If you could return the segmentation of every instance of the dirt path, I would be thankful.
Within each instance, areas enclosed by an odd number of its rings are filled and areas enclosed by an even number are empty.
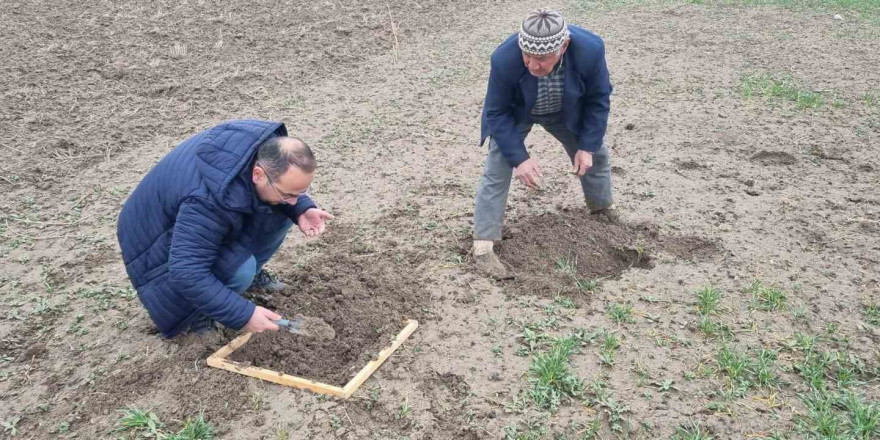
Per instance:
[[[458,245],[466,240],[484,150],[476,148],[489,54],[533,4],[434,1],[283,3],[129,2],[113,4],[41,2],[10,6],[0,13],[2,143],[0,241],[0,423],[17,419],[18,438],[107,438],[123,407],[150,408],[174,428],[202,410],[223,438],[500,438],[514,430],[571,434],[600,415],[606,439],[617,415],[633,438],[667,438],[680,425],[696,419],[721,439],[793,430],[803,407],[796,394],[806,391],[792,365],[801,359],[791,347],[796,333],[819,336],[819,345],[863,359],[866,397],[877,402],[878,329],[865,321],[864,303],[880,296],[880,170],[880,110],[865,97],[880,94],[880,40],[877,28],[859,19],[834,20],[829,13],[762,8],[659,4],[593,10],[584,2],[553,2],[573,20],[604,36],[615,91],[608,137],[614,156],[617,202],[631,225],[643,224],[656,234],[694,236],[718,244],[718,251],[694,259],[681,252],[652,248],[653,269],[632,269],[599,282],[593,292],[576,297],[575,308],[549,294],[526,295],[513,284],[495,284],[470,272]],[[399,286],[420,286],[425,296],[406,305],[423,323],[407,344],[348,402],[338,402],[208,369],[202,360],[231,335],[166,343],[150,333],[150,322],[128,288],[115,244],[114,225],[120,202],[151,165],[184,137],[226,118],[276,118],[312,144],[321,163],[313,195],[356,239],[324,248],[321,242],[290,238],[271,266],[292,279],[325,254],[382,256],[391,269],[365,281],[399,276]],[[525,329],[550,336],[611,330],[623,341],[612,368],[600,362],[596,339],[585,343],[570,368],[593,386],[588,403],[563,405],[552,417],[523,402],[534,355],[522,352]],[[726,380],[715,359],[722,342],[701,332],[694,291],[709,283],[724,292],[714,319],[729,326],[735,350],[771,349],[779,352],[778,374],[792,386],[754,390],[729,401],[718,395]],[[527,142],[548,176],[550,191],[535,195],[514,184],[508,212],[513,231],[541,227],[541,215],[580,208],[577,183],[567,176],[565,156],[547,134],[537,129]],[[743,76],[785,73],[826,97],[823,107],[803,109],[785,99],[743,98]],[[755,279],[788,293],[785,311],[763,311],[745,290]],[[608,309],[630,304],[634,321],[614,321]],[[598,389],[607,391],[620,406],[598,403]],[[551,267],[568,253],[550,250],[545,257]],[[670,379],[676,389],[659,390]]]

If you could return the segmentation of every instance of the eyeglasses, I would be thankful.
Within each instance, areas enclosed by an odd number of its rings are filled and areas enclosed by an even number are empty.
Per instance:
[[[293,195],[288,195],[286,197],[276,188],[265,167],[258,165],[264,172],[264,176],[265,175],[270,187],[273,189],[280,200],[280,203],[291,204],[295,204],[299,196],[308,193],[311,189],[310,185],[306,190],[299,194]]]

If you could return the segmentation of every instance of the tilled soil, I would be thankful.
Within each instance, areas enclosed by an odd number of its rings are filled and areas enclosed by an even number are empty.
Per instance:
[[[299,322],[298,332],[304,337],[314,338],[318,340],[331,340],[336,337],[336,333],[332,326],[331,326],[322,319],[319,318],[307,317],[301,315],[297,315],[293,318]]]
[[[259,295],[258,302],[284,316],[302,315],[325,321],[335,333],[335,338],[318,338],[292,334],[285,331],[257,334],[245,345],[230,355],[229,359],[309,379],[342,386],[400,332],[406,318],[418,318],[428,301],[428,297],[410,260],[400,254],[355,254],[362,249],[356,240],[345,240],[353,234],[350,228],[342,227],[324,237],[324,251],[295,271],[283,271],[284,279],[288,286],[282,293],[271,296]]]
[[[634,225],[623,222],[609,223],[589,216],[582,209],[565,209],[558,212],[551,212],[512,221],[498,249],[499,257],[513,269],[517,276],[514,282],[519,292],[545,296],[552,296],[562,293],[574,294],[585,290],[585,282],[599,282],[617,277],[623,272],[630,269],[651,269],[654,265],[655,254],[663,252],[672,256],[695,260],[704,259],[720,251],[720,244],[701,237],[660,233],[657,226],[648,224]]]
[[[526,141],[554,190],[535,194],[514,183],[508,207],[510,237],[499,247],[503,258],[520,273],[520,281],[500,284],[474,274],[454,243],[471,230],[473,197],[487,150],[476,148],[491,53],[535,3],[431,0],[330,1],[50,2],[5,2],[0,11],[0,84],[0,149],[5,155],[0,171],[0,404],[1,438],[135,438],[139,433],[116,431],[121,408],[153,410],[171,432],[202,411],[220,439],[518,438],[582,437],[584,424],[601,418],[600,438],[614,438],[610,408],[594,404],[565,406],[553,415],[542,414],[516,396],[529,386],[530,357],[519,357],[521,323],[557,320],[550,337],[581,329],[614,331],[623,340],[614,369],[600,365],[594,345],[575,355],[571,366],[587,383],[605,383],[632,438],[669,438],[682,426],[696,420],[716,439],[797,437],[805,389],[795,364],[803,358],[790,348],[798,333],[818,337],[820,350],[848,350],[877,372],[880,327],[865,312],[880,296],[880,210],[878,70],[880,47],[877,24],[839,2],[555,2],[569,20],[603,36],[614,92],[606,142],[612,151],[616,203],[631,225],[622,230],[584,223],[568,234],[590,246],[573,246],[567,239],[539,234],[564,225],[547,218],[563,206],[583,206],[579,187],[567,173],[571,165],[557,142],[537,127]],[[115,220],[122,200],[153,164],[181,140],[224,120],[251,117],[283,121],[314,148],[319,164],[314,193],[317,203],[337,216],[329,230],[348,224],[395,241],[338,239],[288,244],[270,264],[294,286],[349,288],[365,296],[339,294],[364,310],[337,306],[331,294],[307,290],[262,299],[267,306],[328,320],[340,337],[313,348],[287,334],[301,362],[289,360],[285,373],[325,361],[340,377],[303,376],[341,384],[398,330],[404,317],[425,318],[419,330],[349,401],[341,402],[207,367],[204,358],[236,335],[161,340],[129,286],[115,241]],[[751,390],[744,398],[721,399],[726,378],[715,356],[725,344],[744,350],[778,350],[781,387]],[[823,94],[825,105],[804,109],[783,97],[743,96],[742,77],[762,74],[795,80],[803,89]],[[554,260],[577,255],[577,277],[602,280],[599,288],[562,315],[551,295],[571,284]],[[723,291],[717,324],[731,327],[731,343],[702,333],[694,292],[708,284]],[[785,311],[760,311],[745,289],[756,279],[784,290],[789,300]],[[635,323],[613,323],[607,305],[632,303]],[[876,373],[858,387],[872,403],[879,400]],[[754,4],[804,4],[792,9]],[[338,341],[347,342],[350,352],[340,356]],[[668,380],[675,381],[668,392],[657,388]]]

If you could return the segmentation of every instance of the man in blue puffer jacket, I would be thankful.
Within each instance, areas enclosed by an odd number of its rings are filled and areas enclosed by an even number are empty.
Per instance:
[[[127,273],[142,302],[163,336],[170,338],[187,331],[202,331],[214,320],[232,328],[257,332],[279,329],[274,323],[280,316],[245,299],[241,294],[255,282],[268,280],[261,268],[282,244],[287,232],[294,222],[308,236],[321,235],[331,215],[319,209],[306,193],[314,177],[315,159],[309,147],[299,139],[288,137],[283,123],[252,120],[227,122],[197,134],[180,144],[151,169],[126,201],[119,217],[117,232]]]

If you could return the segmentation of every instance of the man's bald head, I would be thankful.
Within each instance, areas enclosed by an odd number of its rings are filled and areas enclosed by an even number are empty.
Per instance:
[[[316,168],[315,158],[311,150],[305,142],[300,139],[293,137],[279,136],[268,139],[258,146],[257,156],[257,160],[262,168],[264,169],[271,179],[277,179],[287,171],[290,166],[294,166],[306,173],[312,174]]]

